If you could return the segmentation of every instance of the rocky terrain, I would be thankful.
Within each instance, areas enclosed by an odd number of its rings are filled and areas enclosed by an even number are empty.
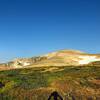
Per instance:
[[[9,70],[7,69],[22,68],[36,67],[40,66],[38,67],[42,66],[40,67],[45,66],[77,66],[90,64],[91,62],[100,61],[100,54],[90,54],[75,50],[59,50],[61,51],[54,52],[41,56],[29,58],[22,58],[16,59],[7,63],[1,64],[0,65],[0,70],[4,70],[2,69],[7,70],[5,69]]]

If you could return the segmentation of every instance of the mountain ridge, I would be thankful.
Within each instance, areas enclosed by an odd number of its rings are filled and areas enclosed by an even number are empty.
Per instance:
[[[100,61],[100,54],[90,54],[83,52],[82,52],[78,50],[66,49],[62,49],[64,50],[60,50],[53,52],[40,56],[28,58],[18,58],[11,61],[7,63],[1,64],[0,65],[0,66],[6,68],[4,69],[9,68],[7,69],[12,68],[26,68],[31,67],[46,66],[76,66],[90,64],[91,62]]]

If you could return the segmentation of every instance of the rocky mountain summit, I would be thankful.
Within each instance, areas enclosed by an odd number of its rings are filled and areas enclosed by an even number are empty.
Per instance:
[[[93,62],[100,61],[100,54],[90,54],[76,50],[60,50],[58,51],[49,53],[45,55],[36,57],[28,58],[22,58],[16,59],[7,63],[3,64],[0,65],[2,69],[3,68],[22,68],[35,67],[50,66],[76,66],[85,65],[89,64]]]

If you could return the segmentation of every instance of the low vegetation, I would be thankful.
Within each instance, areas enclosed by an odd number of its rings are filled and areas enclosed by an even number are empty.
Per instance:
[[[0,100],[48,100],[48,98],[53,91],[57,91],[63,98],[65,100],[100,100],[100,66],[80,66],[76,67],[70,66],[64,66],[60,67],[56,70],[55,67],[57,66],[51,66],[49,67],[36,68],[22,69],[16,69],[5,71],[0,71]],[[55,69],[55,70],[46,70],[50,68]]]

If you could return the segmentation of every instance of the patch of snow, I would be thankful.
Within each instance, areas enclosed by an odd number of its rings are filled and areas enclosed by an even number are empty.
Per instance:
[[[26,66],[30,65],[30,63],[24,62],[23,65]]]
[[[95,56],[79,56],[80,59],[83,59],[81,60],[79,60],[79,64],[87,64],[94,61],[100,61],[100,58],[98,58]]]

